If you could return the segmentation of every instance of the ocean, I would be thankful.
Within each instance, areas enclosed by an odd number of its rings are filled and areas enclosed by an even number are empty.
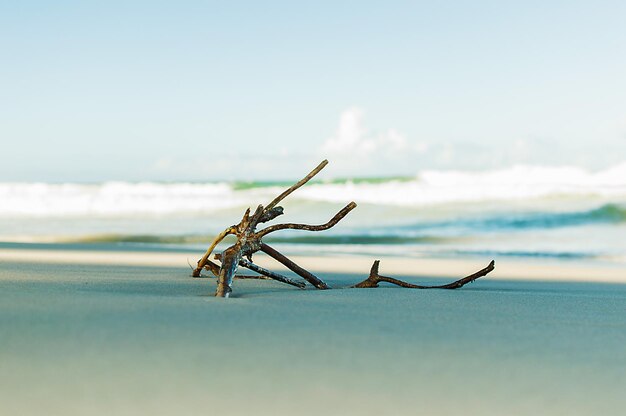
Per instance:
[[[472,171],[422,171],[407,177],[351,178],[313,181],[297,191],[284,201],[285,214],[273,222],[324,223],[348,202],[355,201],[359,206],[334,228],[321,232],[287,230],[268,236],[267,241],[291,252],[323,254],[327,253],[445,257],[454,256],[524,257],[563,260],[574,259],[626,263],[626,162],[606,169],[594,172],[575,167],[516,166],[498,170]],[[246,208],[267,203],[294,182],[170,182],[36,183],[0,183],[0,242],[87,243],[111,243],[129,246],[156,246],[166,249],[207,247],[213,236],[228,226],[238,222]]]

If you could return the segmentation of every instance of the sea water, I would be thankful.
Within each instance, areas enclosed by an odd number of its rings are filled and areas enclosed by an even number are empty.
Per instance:
[[[384,178],[351,178],[313,181],[284,200],[285,215],[274,221],[310,223],[324,223],[348,202],[355,201],[359,206],[335,227],[321,233],[287,230],[268,236],[268,240],[291,251],[360,253],[413,256],[466,256],[481,255],[552,258],[559,259],[594,259],[621,263],[626,261],[626,163],[593,172],[574,167],[517,166],[505,169],[482,171],[423,171],[413,176]],[[164,246],[206,246],[212,237],[227,226],[238,222],[246,208],[266,204],[293,182],[174,182],[34,183],[0,183],[0,241],[57,242],[114,242],[122,244],[158,244]]]

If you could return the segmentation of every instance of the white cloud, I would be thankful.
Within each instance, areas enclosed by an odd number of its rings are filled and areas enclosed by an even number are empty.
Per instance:
[[[342,153],[352,151],[364,144],[364,138],[367,132],[363,126],[363,111],[355,106],[342,112],[340,118],[339,125],[334,136],[328,138],[322,147],[322,152],[335,153]]]
[[[426,142],[421,141],[423,142],[418,142],[414,144],[413,149],[417,154],[422,154],[426,153],[430,149],[430,145]]]
[[[381,147],[387,148],[394,151],[402,151],[407,149],[408,145],[406,137],[395,129],[391,128],[386,132],[378,137],[378,142]]]
[[[339,156],[344,155],[369,155],[380,152],[393,153],[403,151],[409,148],[408,142],[405,136],[400,132],[393,128],[389,128],[385,132],[378,134],[371,134],[365,126],[363,110],[357,107],[352,107],[345,110],[341,113],[338,127],[334,135],[326,140],[320,149],[323,154]]]

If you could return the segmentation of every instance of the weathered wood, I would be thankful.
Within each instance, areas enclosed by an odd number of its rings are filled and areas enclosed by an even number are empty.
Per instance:
[[[243,258],[239,263],[239,265],[249,269],[258,273],[270,279],[277,280],[277,281],[295,286],[301,289],[305,289],[305,284],[302,282],[294,281],[283,275],[276,273],[264,268],[257,265]]]
[[[202,258],[198,262],[196,269],[193,270],[192,275],[194,277],[199,277],[203,268],[204,268],[212,252],[219,243],[227,236],[236,233],[235,227],[230,227],[223,231],[216,237],[211,245]]]
[[[242,251],[238,242],[237,244],[228,248],[222,253],[222,260],[215,295],[217,297],[223,297],[228,298],[232,290],[232,281],[240,261],[242,258]]]
[[[236,274],[233,279],[252,279],[275,280],[295,286],[303,289],[306,285],[302,282],[294,281],[285,276],[279,274],[263,268],[243,258],[239,263],[239,265],[261,274],[253,275],[248,275]],[[221,267],[209,260],[208,259],[204,269],[209,270],[215,277],[219,277]],[[215,260],[221,261],[222,255],[221,253],[215,253]],[[210,277],[201,275],[193,277],[200,278]]]
[[[283,214],[283,207],[279,206],[277,206],[270,209],[266,209],[263,214],[260,218],[258,222],[263,223],[268,222]]]
[[[264,243],[261,243],[261,251],[262,251],[278,261],[294,272],[302,277],[314,286],[319,289],[329,289],[329,286],[323,281],[305,269],[301,267],[273,248]]]
[[[443,285],[429,286],[418,285],[405,282],[391,277],[383,276],[379,274],[379,268],[380,260],[376,260],[373,264],[368,278],[352,287],[355,288],[377,288],[380,282],[385,282],[394,284],[402,287],[416,289],[457,289],[477,279],[486,275],[495,269],[495,261],[492,260],[488,266],[471,275],[448,284]]]
[[[204,268],[210,271],[215,277],[219,276],[220,268],[220,266],[216,264],[209,260],[206,260],[206,262]],[[196,276],[192,274],[193,277],[200,277],[203,275],[199,274]]]
[[[304,284],[295,282],[285,277],[265,269],[260,268],[252,263],[252,254],[262,249],[262,243],[261,239],[264,235],[279,229],[307,229],[307,226],[312,231],[327,229],[333,226],[357,205],[353,202],[349,204],[327,223],[319,226],[309,226],[302,224],[280,224],[276,227],[269,227],[261,232],[257,232],[256,228],[258,224],[270,221],[283,214],[283,208],[277,204],[309,181],[327,165],[329,161],[325,160],[302,179],[280,194],[266,206],[259,205],[251,216],[249,207],[239,223],[228,228],[218,235],[202,258],[198,262],[197,267],[192,271],[192,276],[201,277],[201,272],[205,267],[219,278],[215,295],[219,297],[228,297],[232,290],[232,282],[235,277],[238,266],[257,268],[264,271],[258,273],[274,278],[279,281],[299,287]],[[296,265],[283,255],[270,248],[274,257],[319,288],[324,289],[329,287],[325,283],[304,269]],[[224,250],[220,259],[220,266],[210,261],[209,258],[216,246],[228,235],[235,235],[237,239],[236,243]]]
[[[342,219],[353,209],[357,206],[355,202],[350,202],[331,219],[327,223],[319,225],[314,225],[290,223],[280,224],[268,227],[258,232],[257,235],[261,237],[273,232],[285,229],[293,229],[311,231],[321,231],[326,230],[334,226]]]
[[[318,289],[331,289],[325,282],[310,272],[298,265],[281,253],[264,243],[262,239],[265,235],[281,230],[289,229],[311,231],[324,231],[334,226],[357,206],[355,202],[350,202],[326,223],[318,225],[291,223],[276,224],[259,231],[255,230],[259,224],[268,222],[283,214],[283,208],[277,205],[288,196],[309,181],[329,163],[325,160],[302,179],[284,191],[270,202],[267,206],[258,205],[251,216],[251,208],[247,209],[239,223],[228,228],[216,237],[193,271],[191,276],[200,277],[202,269],[207,269],[217,277],[216,297],[229,297],[232,290],[233,279],[237,277],[236,273],[239,266],[250,269],[265,277],[301,288],[306,287],[303,282],[294,281],[284,276],[261,267],[252,262],[252,255],[260,250],[278,261],[310,283]],[[433,286],[425,286],[412,284],[393,278],[380,275],[378,271],[380,262],[376,260],[373,265],[368,278],[352,287],[358,288],[377,287],[380,282],[388,282],[405,288],[422,289],[457,289],[491,272],[496,265],[493,261],[485,268],[467,277],[445,285]],[[215,256],[220,265],[209,260],[210,256],[217,245],[228,235],[235,235],[237,242]],[[241,276],[245,278],[260,278],[253,276]]]
[[[285,198],[293,192],[305,184],[321,171],[328,163],[328,160],[325,159],[314,169],[302,179],[279,195],[266,206],[265,211],[268,211],[272,209]]]

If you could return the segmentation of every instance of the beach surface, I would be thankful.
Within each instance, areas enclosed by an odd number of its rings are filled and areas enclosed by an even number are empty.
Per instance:
[[[293,257],[297,262],[317,273],[338,291],[301,290],[266,280],[236,280],[232,299],[215,299],[215,279],[191,279],[187,259],[194,262],[201,253],[25,244],[0,247],[0,413],[27,415],[137,415],[141,414],[302,415],[456,414],[509,415],[565,414],[572,415],[618,415],[626,412],[626,274],[623,268],[571,262],[497,261],[495,272],[459,290],[411,290],[388,286],[375,289],[343,289],[365,278],[373,259],[359,256]],[[415,282],[430,283],[456,279],[484,267],[492,259],[470,260],[382,258],[381,273]],[[258,263],[279,271],[285,270],[259,256]]]

